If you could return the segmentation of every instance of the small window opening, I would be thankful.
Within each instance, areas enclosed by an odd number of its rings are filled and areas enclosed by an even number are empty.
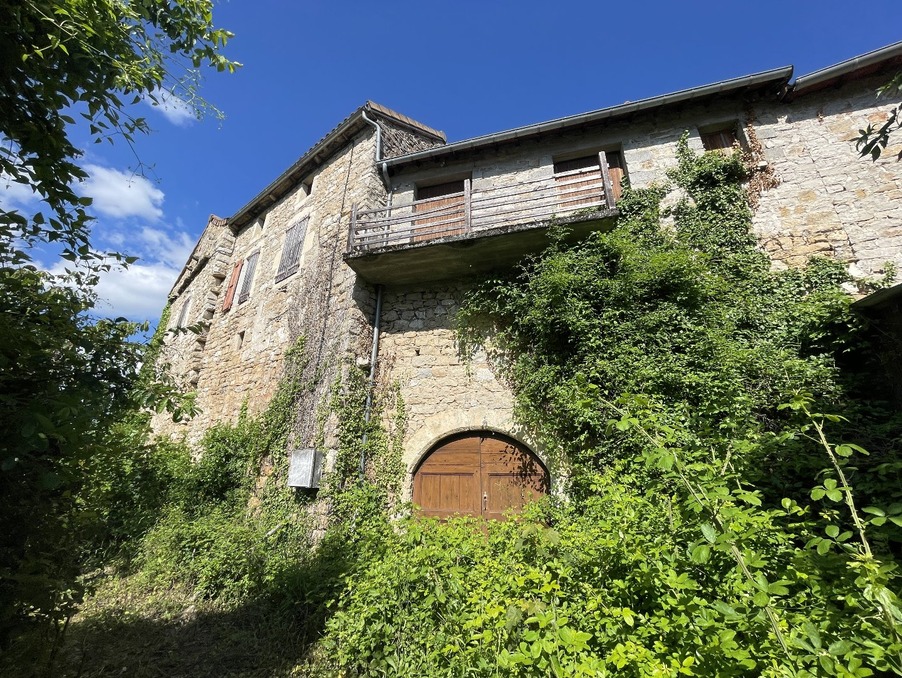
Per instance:
[[[245,336],[245,331],[241,331],[236,334],[234,344],[235,342],[235,349],[236,351],[241,349],[243,345]]]
[[[281,257],[275,280],[278,282],[292,275],[299,270],[299,264],[308,222],[308,218],[304,218],[291,226],[287,229]]]
[[[735,125],[731,125],[710,131],[700,131],[700,135],[703,146],[706,151],[730,151],[738,142]]]
[[[259,256],[259,251],[250,255],[245,262],[244,271],[238,297],[238,303],[243,304],[250,296],[255,270]]]
[[[462,194],[465,188],[465,180],[462,179],[458,181],[454,181],[423,187],[418,186],[416,189],[417,195],[417,200],[422,200],[431,199]]]
[[[190,297],[186,299],[181,308],[176,325],[177,328],[185,327],[187,320],[188,313],[190,304]]]

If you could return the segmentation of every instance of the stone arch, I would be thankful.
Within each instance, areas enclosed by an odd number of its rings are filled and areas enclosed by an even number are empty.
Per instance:
[[[454,409],[424,418],[422,423],[405,439],[403,461],[407,469],[408,491],[412,486],[413,473],[426,455],[442,440],[455,434],[471,431],[491,431],[508,437],[525,446],[536,455],[545,467],[549,467],[550,458],[543,446],[526,431],[514,421],[510,409],[500,410],[469,407]]]

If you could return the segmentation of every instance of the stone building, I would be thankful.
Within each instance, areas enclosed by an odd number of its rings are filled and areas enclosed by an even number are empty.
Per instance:
[[[317,416],[338,371],[355,364],[366,370],[374,355],[380,383],[398,383],[409,423],[403,443],[408,492],[433,515],[460,511],[493,516],[550,486],[543,451],[513,419],[513,395],[482,354],[461,358],[452,320],[463,292],[481,272],[512,266],[523,255],[543,247],[551,221],[568,223],[577,234],[611,225],[624,176],[637,188],[659,181],[676,162],[677,141],[688,131],[690,147],[700,151],[741,145],[754,160],[750,191],[756,200],[753,229],[776,266],[793,266],[818,253],[838,258],[859,275],[881,275],[887,261],[902,266],[902,176],[892,147],[876,163],[859,159],[853,142],[859,128],[883,122],[893,104],[876,99],[875,90],[902,66],[902,42],[795,79],[788,67],[453,143],[440,132],[370,101],[360,107],[231,218],[212,217],[170,294],[170,327],[206,322],[202,334],[173,334],[162,353],[173,374],[196,393],[202,413],[191,422],[176,424],[157,417],[155,430],[195,441],[211,423],[234,420],[243,406],[253,413],[264,409],[280,377],[285,353],[299,335],[305,337],[313,389],[299,412],[293,448],[313,447]]]

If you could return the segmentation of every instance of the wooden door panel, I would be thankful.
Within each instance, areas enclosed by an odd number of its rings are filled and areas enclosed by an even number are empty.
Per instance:
[[[527,503],[541,497],[544,493],[544,475],[523,476],[518,474],[487,473],[484,477],[484,490],[485,494],[483,512],[484,518],[500,520],[505,518],[505,513],[519,513]]]
[[[422,514],[426,516],[446,518],[456,515],[476,515],[479,511],[479,476],[475,473],[432,473],[426,472],[418,474],[414,490],[414,502],[422,507]]]
[[[415,474],[413,498],[414,503],[420,506],[422,515],[443,518],[459,515],[482,516],[491,519],[504,519],[506,512],[520,512],[525,504],[548,492],[548,473],[534,455],[517,443],[487,433],[461,435],[435,449],[423,462]]]

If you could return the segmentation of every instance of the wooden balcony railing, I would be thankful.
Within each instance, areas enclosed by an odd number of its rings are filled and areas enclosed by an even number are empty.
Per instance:
[[[466,236],[508,227],[571,217],[575,212],[603,210],[614,206],[613,194],[606,166],[602,165],[605,169],[596,168],[590,171],[575,171],[510,185],[471,190],[470,181],[465,181],[463,192],[425,199],[402,205],[363,210],[353,207],[348,246],[349,253],[361,253],[389,246],[420,243],[458,236]]]

